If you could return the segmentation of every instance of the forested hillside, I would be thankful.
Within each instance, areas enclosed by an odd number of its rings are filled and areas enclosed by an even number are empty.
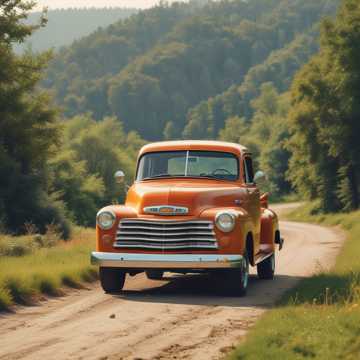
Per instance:
[[[239,0],[211,2],[200,5],[195,1],[188,3],[162,4],[95,32],[59,52],[50,65],[43,86],[54,91],[56,101],[64,110],[64,115],[69,118],[89,111],[97,121],[111,115],[123,123],[125,131],[137,131],[145,140],[178,139],[212,139],[216,138],[243,143],[249,147],[255,155],[257,165],[267,171],[270,180],[269,189],[275,198],[292,192],[292,188],[287,175],[290,152],[286,147],[289,136],[287,121],[290,97],[282,94],[288,91],[295,74],[319,49],[319,23],[325,16],[334,17],[340,0],[255,0],[248,2]]]
[[[70,45],[73,41],[82,37],[88,35],[100,27],[105,27],[121,19],[125,19],[138,11],[136,9],[124,8],[77,8],[72,9],[66,9],[52,10],[48,11],[46,17],[48,21],[47,26],[34,33],[23,44],[15,46],[16,52],[22,52],[29,47],[34,51],[42,51],[67,45]],[[38,12],[30,13],[28,19],[24,22],[29,25],[38,23],[42,14]]]
[[[91,110],[97,120],[109,115],[115,116],[123,121],[126,130],[136,130],[145,138],[151,140],[166,138],[197,137],[216,137],[228,117],[235,115],[244,116],[248,119],[252,116],[251,100],[259,95],[259,85],[270,80],[280,92],[288,89],[293,75],[318,48],[316,25],[323,16],[335,14],[338,0],[320,0],[315,2],[308,0],[255,0],[247,2],[239,0],[214,2],[202,7],[192,4],[162,5],[140,13],[127,20],[119,22],[96,32],[60,52],[50,67],[44,86],[54,89],[58,103],[64,107],[66,116],[71,116]]]

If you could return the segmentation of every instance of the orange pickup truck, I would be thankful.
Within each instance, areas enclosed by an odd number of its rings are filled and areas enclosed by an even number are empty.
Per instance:
[[[220,280],[219,284],[227,290],[240,295],[245,295],[248,284],[249,272],[249,265],[256,266],[259,279],[273,279],[275,267],[275,250],[277,245],[281,248],[284,242],[280,235],[277,215],[268,208],[267,194],[261,196],[257,184],[266,176],[260,171],[253,175],[252,157],[248,150],[241,145],[223,142],[209,141],[170,141],[149,144],[143,147],[139,154],[135,181],[128,191],[125,205],[112,205],[101,209],[97,215],[97,237],[96,252],[91,253],[91,263],[99,266],[101,284],[104,291],[110,293],[123,290],[126,274],[134,275],[143,271],[151,279],[161,279],[164,272],[185,273],[208,273]],[[124,181],[124,172],[118,171],[115,176],[118,182]]]

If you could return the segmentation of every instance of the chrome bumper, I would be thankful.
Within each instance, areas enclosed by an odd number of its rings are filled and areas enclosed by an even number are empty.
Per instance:
[[[236,268],[241,267],[244,258],[240,255],[223,255],[201,254],[140,254],[118,253],[92,252],[91,257],[91,264],[103,267],[110,267],[134,269],[162,269],[166,270],[177,269],[213,269]]]

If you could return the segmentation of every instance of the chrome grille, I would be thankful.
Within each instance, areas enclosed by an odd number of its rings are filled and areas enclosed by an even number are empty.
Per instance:
[[[214,224],[210,221],[202,221],[198,220],[184,221],[174,221],[170,220],[161,221],[141,219],[124,219],[120,221],[116,236],[116,241],[113,246],[117,248],[138,249],[163,250],[194,250],[198,249],[209,250],[216,250],[218,247],[214,231]]]

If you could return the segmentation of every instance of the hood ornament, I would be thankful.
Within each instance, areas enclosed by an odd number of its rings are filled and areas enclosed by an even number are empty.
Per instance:
[[[144,213],[149,214],[153,214],[167,216],[181,215],[185,215],[188,214],[189,210],[187,207],[183,207],[164,205],[160,205],[162,206],[154,206],[146,207],[143,209]]]

